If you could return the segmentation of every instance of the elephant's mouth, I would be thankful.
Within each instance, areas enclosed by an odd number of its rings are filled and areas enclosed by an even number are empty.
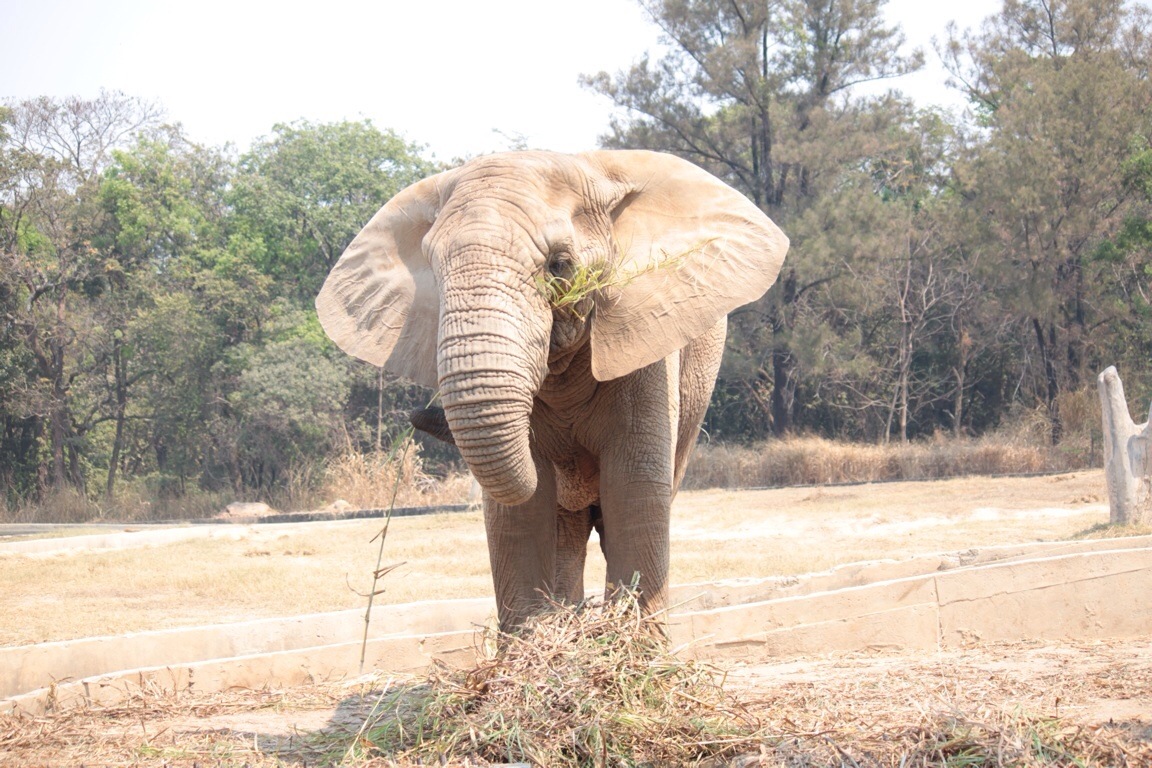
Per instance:
[[[425,408],[412,411],[409,415],[409,420],[413,427],[428,434],[441,441],[455,446],[455,439],[449,426],[445,412],[442,408],[429,406]]]
[[[588,358],[590,330],[587,322],[566,319],[560,322],[554,321],[549,345],[548,366],[548,374],[556,375],[566,372],[583,351]]]

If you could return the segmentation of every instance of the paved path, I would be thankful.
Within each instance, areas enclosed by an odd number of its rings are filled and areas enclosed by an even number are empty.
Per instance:
[[[174,520],[123,522],[58,524],[0,524],[0,540],[7,538],[56,538],[103,533],[152,531],[178,527],[224,525],[249,525],[333,521],[378,518],[386,517],[389,513],[387,509],[372,509],[279,513],[260,516],[217,517],[186,520]],[[419,507],[405,507],[392,510],[392,517],[403,517],[468,511],[471,507],[465,504]]]
[[[121,523],[34,524],[25,523],[16,524],[0,524],[0,539],[14,537],[29,537],[71,535],[91,533],[98,531],[123,531],[141,528],[141,525]]]

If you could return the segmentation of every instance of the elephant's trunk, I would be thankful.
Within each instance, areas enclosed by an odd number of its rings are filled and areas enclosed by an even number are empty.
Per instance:
[[[472,374],[472,382],[465,391],[456,390],[442,383],[441,394],[449,424],[457,446],[475,478],[493,499],[503,504],[514,505],[526,502],[535,492],[537,479],[529,445],[529,409],[513,399],[491,399],[481,402],[473,401],[471,391],[475,388],[489,390],[500,385],[498,372],[488,371],[483,374]]]
[[[511,506],[527,502],[536,490],[537,476],[529,441],[529,420],[535,394],[541,384],[546,366],[546,339],[541,345],[539,323],[529,320],[520,300],[510,296],[507,287],[495,290],[472,284],[466,294],[456,301],[447,290],[441,322],[438,362],[440,394],[454,441],[477,481],[495,501]]]

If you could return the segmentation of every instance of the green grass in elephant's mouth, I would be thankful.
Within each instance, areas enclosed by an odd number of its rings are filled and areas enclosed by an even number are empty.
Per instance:
[[[586,299],[595,293],[615,284],[614,270],[603,261],[588,265],[577,265],[568,275],[547,273],[535,276],[536,287],[552,307],[582,317],[587,316],[587,308],[583,305]]]
[[[560,274],[544,273],[536,276],[535,281],[538,289],[553,308],[570,312],[583,318],[588,313],[588,304],[585,300],[599,292],[611,288],[622,288],[641,276],[662,270],[678,270],[691,255],[704,248],[711,241],[705,241],[679,253],[672,254],[664,252],[643,267],[629,269],[621,266],[625,260],[615,262],[595,261],[587,264],[577,263]]]

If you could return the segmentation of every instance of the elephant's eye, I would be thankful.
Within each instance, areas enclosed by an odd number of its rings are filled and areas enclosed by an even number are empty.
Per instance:
[[[549,260],[547,268],[549,273],[555,277],[563,277],[567,276],[571,273],[572,261],[569,255],[565,253],[553,255]]]

